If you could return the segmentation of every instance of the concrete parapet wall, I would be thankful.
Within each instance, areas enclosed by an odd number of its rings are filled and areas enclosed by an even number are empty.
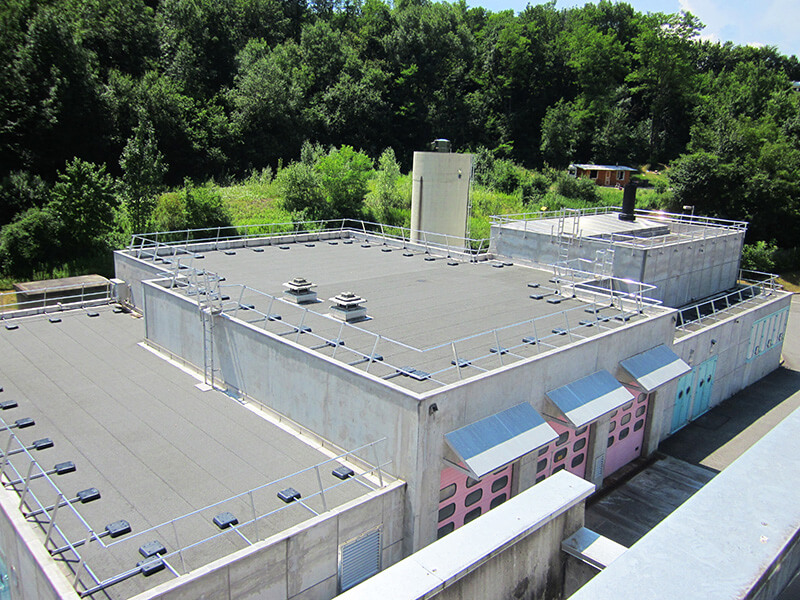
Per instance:
[[[674,241],[652,247],[636,246],[626,243],[612,243],[589,238],[574,240],[565,246],[569,260],[580,258],[591,261],[596,259],[598,252],[614,248],[613,276],[623,279],[628,279],[658,286],[646,295],[662,302],[667,306],[677,307],[734,287],[738,278],[739,261],[744,234],[740,231],[716,232],[713,237]],[[515,228],[493,226],[491,251],[499,255],[545,265],[557,263],[563,259],[557,231],[550,235]]]
[[[800,411],[796,410],[617,559],[571,596],[571,600],[640,600],[644,598],[663,598],[687,600],[706,600],[710,598],[771,600],[778,594],[798,563],[798,532],[800,528],[800,507],[795,498],[800,485],[800,455],[797,451],[797,441],[800,436]]]
[[[714,406],[767,375],[780,365],[782,343],[776,345],[766,352],[748,362],[747,356],[753,322],[790,306],[791,294],[776,292],[774,299],[704,327],[698,331],[675,340],[672,350],[693,368],[714,356],[718,356],[709,408]],[[672,392],[672,402],[674,406],[675,381],[663,391],[666,395]]]
[[[441,539],[433,543],[388,569],[341,595],[342,600],[416,600],[435,598],[442,600],[460,600],[478,598],[527,598],[540,600],[561,599],[567,555],[561,551],[561,542],[581,528],[584,520],[584,502],[593,489],[593,485],[563,470]]]
[[[185,600],[203,598],[218,600],[277,600],[314,598],[321,600],[332,598],[338,593],[339,547],[364,533],[379,527],[381,531],[382,568],[388,568],[400,559],[402,546],[402,526],[405,483],[395,482],[382,489],[377,490],[256,544],[207,565],[190,573],[135,596],[132,600]]]
[[[138,259],[128,254],[124,251],[114,251],[115,278],[125,281],[130,287],[130,301],[133,307],[139,312],[143,312],[144,301],[143,297],[142,282],[148,280],[164,277],[168,274],[166,269],[153,263]]]
[[[18,509],[19,499],[15,493],[0,488],[0,555],[9,571],[7,585],[12,599],[17,600],[78,600],[78,595],[45,549],[34,525],[26,520]]]
[[[145,337],[159,347],[187,362],[202,371],[204,363],[204,352],[203,329],[200,312],[196,303],[188,298],[163,287],[156,282],[148,281],[141,285],[145,324]]]

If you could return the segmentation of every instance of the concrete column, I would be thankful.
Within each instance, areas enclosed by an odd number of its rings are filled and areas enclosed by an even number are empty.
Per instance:
[[[596,486],[597,490],[601,488],[603,481],[603,474],[605,459],[610,427],[610,415],[605,415],[591,425],[591,429],[589,441],[589,448],[587,454],[587,470],[585,478]]]

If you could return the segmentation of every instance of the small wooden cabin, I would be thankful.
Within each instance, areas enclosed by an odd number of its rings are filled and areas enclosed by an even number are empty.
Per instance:
[[[631,168],[626,166],[612,165],[578,164],[571,164],[568,170],[570,175],[577,178],[586,177],[592,180],[598,185],[612,187],[622,187],[629,183],[631,174],[637,172],[637,169]]]

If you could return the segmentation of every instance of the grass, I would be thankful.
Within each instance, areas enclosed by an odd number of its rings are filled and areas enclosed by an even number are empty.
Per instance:
[[[277,192],[274,182],[252,178],[245,182],[235,185],[217,188],[222,197],[225,208],[235,226],[271,223],[291,222],[291,214],[282,208],[277,197]]]
[[[800,271],[793,271],[791,272],[783,273],[777,278],[777,282],[783,286],[786,291],[797,293],[800,293]]]

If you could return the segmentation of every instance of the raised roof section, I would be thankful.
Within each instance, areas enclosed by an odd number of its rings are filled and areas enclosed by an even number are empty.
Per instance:
[[[228,241],[217,250],[214,244],[184,245],[176,255],[174,247],[131,249],[125,253],[158,269],[166,277],[162,284],[194,301],[207,273],[225,279],[208,291],[223,313],[412,390],[422,392],[459,381],[621,327],[663,311],[657,306],[638,304],[628,292],[612,296],[595,290],[588,301],[566,293],[548,272],[485,255],[449,252],[446,248],[406,244],[374,234],[348,230],[293,238],[242,240],[236,248]],[[346,289],[368,300],[367,319],[351,324],[329,317],[329,301],[298,307],[282,300],[282,283],[298,275],[316,283],[319,298],[332,298]]]

